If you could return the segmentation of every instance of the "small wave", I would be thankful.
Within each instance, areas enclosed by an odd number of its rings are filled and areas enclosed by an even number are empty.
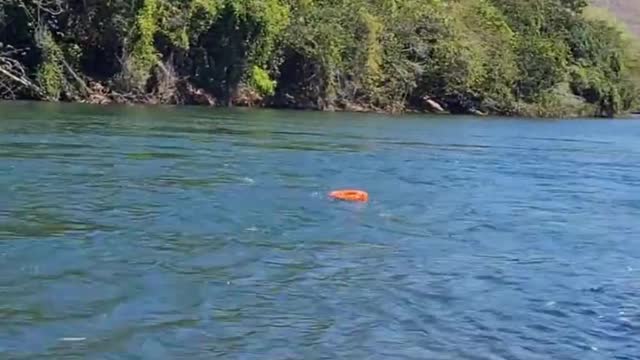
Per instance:
[[[59,339],[62,341],[67,342],[77,342],[84,341],[87,339],[84,337],[64,337]]]
[[[243,180],[241,181],[247,184],[254,184],[255,182],[255,180],[249,177],[244,177],[240,180]]]
[[[185,159],[189,157],[185,154],[181,154],[169,152],[142,152],[140,153],[130,153],[126,155],[128,160],[154,160],[175,159]]]

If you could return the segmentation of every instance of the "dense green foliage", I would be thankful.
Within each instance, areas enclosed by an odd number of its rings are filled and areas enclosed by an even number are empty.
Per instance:
[[[586,0],[6,0],[0,3],[0,96],[92,102],[124,101],[241,104],[324,109],[423,110],[436,103],[453,113],[481,112],[546,116],[583,115],[612,116],[638,107],[640,70],[636,41],[612,22],[586,12]]]

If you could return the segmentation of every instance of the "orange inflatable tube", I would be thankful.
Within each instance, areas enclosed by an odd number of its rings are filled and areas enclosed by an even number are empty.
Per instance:
[[[345,189],[341,190],[332,191],[329,195],[331,198],[344,201],[357,202],[368,202],[369,196],[367,192],[361,190],[349,189]]]

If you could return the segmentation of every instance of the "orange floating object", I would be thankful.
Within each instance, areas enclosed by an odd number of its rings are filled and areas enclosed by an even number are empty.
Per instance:
[[[355,202],[368,202],[369,196],[367,192],[361,190],[349,189],[344,190],[337,190],[330,193],[329,196],[332,198],[339,200]]]

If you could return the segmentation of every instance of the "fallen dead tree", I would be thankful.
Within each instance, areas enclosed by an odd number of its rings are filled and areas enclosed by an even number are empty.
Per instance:
[[[27,75],[25,68],[22,63],[12,57],[20,53],[20,49],[14,49],[10,47],[0,48],[0,98],[8,98],[12,99],[16,98],[18,94],[27,90],[29,91],[38,97],[42,94],[42,89],[33,82]]]

